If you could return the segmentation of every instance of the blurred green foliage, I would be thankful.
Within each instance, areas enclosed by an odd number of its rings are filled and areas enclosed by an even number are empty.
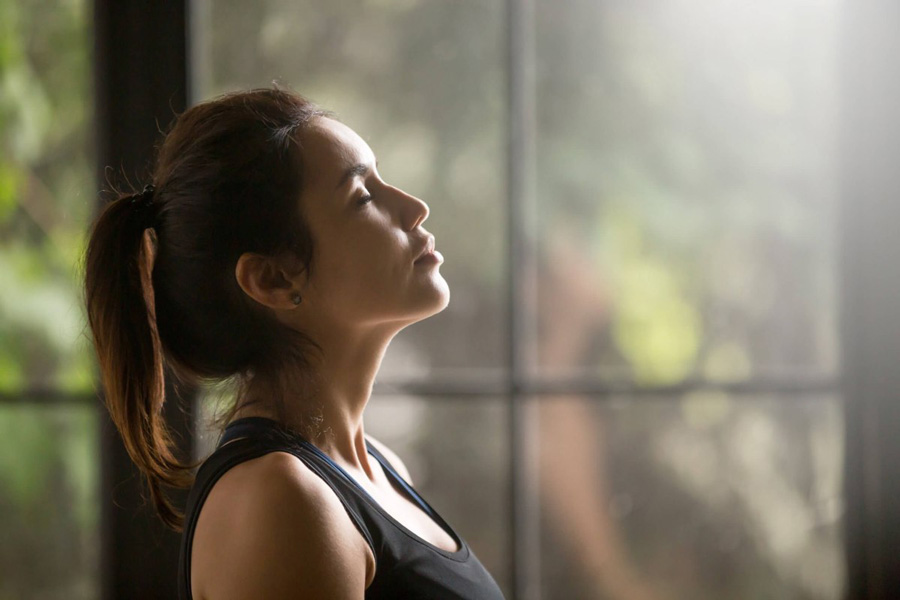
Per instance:
[[[0,406],[0,531],[4,532],[0,552],[0,599],[51,598],[96,598],[98,593],[99,511],[98,497],[97,416],[93,406],[54,405],[42,406],[24,404]]]
[[[0,599],[96,598],[98,594],[98,470],[96,407],[31,403],[25,390],[48,390],[62,395],[91,393],[93,366],[81,302],[79,262],[84,245],[86,228],[94,207],[94,156],[90,134],[91,102],[89,3],[83,0],[0,0],[0,389],[8,398],[23,395],[22,404],[0,405]]]
[[[13,392],[27,388],[46,388],[82,393],[91,390],[91,362],[87,340],[83,335],[84,315],[80,299],[79,262],[84,245],[86,227],[94,207],[95,190],[93,152],[89,126],[91,115],[88,3],[81,1],[0,0],[0,203],[0,391]]]

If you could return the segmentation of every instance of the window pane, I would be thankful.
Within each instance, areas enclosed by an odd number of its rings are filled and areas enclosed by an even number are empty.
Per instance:
[[[557,0],[537,2],[537,205],[540,245],[539,343],[534,361],[541,373],[590,372],[652,384],[674,383],[690,376],[730,382],[760,376],[833,375],[836,365],[834,218],[836,194],[837,0],[748,3],[676,1],[612,2]]]
[[[446,262],[439,268],[451,287],[451,304],[440,316],[411,326],[395,339],[381,369],[381,378],[452,375],[459,368],[492,372],[502,365],[502,316],[503,216],[505,170],[503,4],[488,2],[371,2],[206,0],[195,3],[194,57],[198,100],[232,89],[269,85],[275,77],[332,111],[367,141],[379,159],[379,171],[385,180],[428,202],[432,213],[423,227],[434,234]]]
[[[99,597],[99,455],[96,409],[93,405],[0,405],[0,562],[0,598],[94,599]]]
[[[651,600],[686,598],[701,600],[779,598],[841,599],[845,581],[841,534],[843,435],[840,402],[834,398],[730,397],[722,393],[700,392],[677,398],[625,398],[600,401],[575,396],[546,398],[530,407],[538,432],[541,553],[541,587],[544,598],[640,599]]]
[[[95,194],[93,151],[89,137],[91,107],[89,57],[90,41],[88,19],[91,5],[83,0],[31,2],[0,0],[0,219],[0,349],[0,390],[11,391],[32,387],[82,391],[92,390],[92,357],[87,336],[81,336],[85,325],[77,269],[88,221],[93,213]]]
[[[78,269],[87,224],[93,212],[96,187],[90,131],[90,3],[83,0],[27,2],[0,0],[0,290],[0,392],[16,401],[27,387],[75,394],[68,399],[92,392],[92,353],[86,335]],[[22,405],[0,404],[0,598],[90,599],[99,597],[99,464],[96,417],[94,404],[31,404],[32,399],[21,395]]]

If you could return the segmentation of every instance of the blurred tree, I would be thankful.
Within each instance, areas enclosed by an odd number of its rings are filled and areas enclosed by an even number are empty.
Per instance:
[[[81,0],[0,0],[0,291],[0,395],[12,404],[0,404],[0,598],[93,598],[97,597],[98,525],[97,504],[98,468],[94,406],[32,404],[28,390],[40,390],[74,400],[92,389],[92,364],[81,305],[78,268],[87,224],[94,207],[94,164],[90,135],[89,4]]]

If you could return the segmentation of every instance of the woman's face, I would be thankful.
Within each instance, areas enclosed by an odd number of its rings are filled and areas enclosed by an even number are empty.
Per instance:
[[[377,171],[375,156],[365,141],[346,125],[329,118],[316,118],[300,137],[304,165],[304,192],[301,198],[301,207],[312,232],[315,251],[311,277],[303,291],[300,312],[320,325],[330,322],[339,326],[393,323],[404,326],[442,311],[449,303],[449,287],[439,271],[440,262],[416,261],[432,236],[422,226],[430,211],[426,203],[383,181]]]

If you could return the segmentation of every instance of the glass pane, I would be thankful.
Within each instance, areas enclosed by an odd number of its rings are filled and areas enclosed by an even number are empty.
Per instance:
[[[451,303],[441,315],[411,326],[395,339],[382,367],[381,378],[453,376],[458,369],[491,373],[503,364],[501,307],[503,276],[503,206],[505,201],[504,112],[504,3],[312,1],[201,0],[195,4],[193,49],[198,100],[232,89],[269,85],[276,78],[332,111],[366,140],[380,160],[379,171],[385,180],[428,202],[432,212],[424,227],[434,234],[446,262],[439,268],[451,287]]]
[[[475,399],[427,398],[391,396],[373,396],[365,411],[365,431],[394,451],[408,468],[414,487],[467,542],[507,595],[511,597],[511,566],[509,554],[509,506],[508,497],[509,473],[508,430],[504,400],[494,398]],[[228,405],[227,397],[207,390],[201,400],[201,414],[198,423],[199,457],[206,457],[213,451],[221,433],[210,425],[210,417]]]
[[[83,331],[85,325],[77,266],[82,251],[86,226],[94,209],[95,190],[93,152],[90,136],[90,3],[81,0],[33,2],[0,1],[0,290],[0,391],[13,400],[28,387],[80,394],[93,392],[91,349]],[[32,404],[23,395],[23,404],[0,406],[0,598],[95,598],[99,596],[99,464],[96,415],[94,405]]]
[[[537,2],[537,212],[539,224],[539,338],[534,364],[544,374],[588,372],[650,384],[667,384],[694,377],[723,381],[745,380],[760,376],[833,375],[836,367],[835,266],[837,43],[838,1],[697,2],[690,0],[629,2],[555,1]]]
[[[97,415],[94,405],[6,405],[0,405],[0,550],[0,598],[94,599],[99,597],[99,453]]]
[[[83,0],[32,2],[0,0],[0,201],[0,331],[0,390],[11,391],[32,387],[84,392],[92,390],[92,355],[87,336],[82,335],[85,325],[77,266],[96,195],[95,174],[90,133],[91,96],[89,3]]]
[[[843,428],[840,403],[836,398],[730,397],[723,393],[699,392],[676,398],[639,398],[598,401],[576,396],[547,398],[530,406],[538,431],[541,561],[541,597],[630,600],[802,598],[841,599],[846,579],[841,533]]]

